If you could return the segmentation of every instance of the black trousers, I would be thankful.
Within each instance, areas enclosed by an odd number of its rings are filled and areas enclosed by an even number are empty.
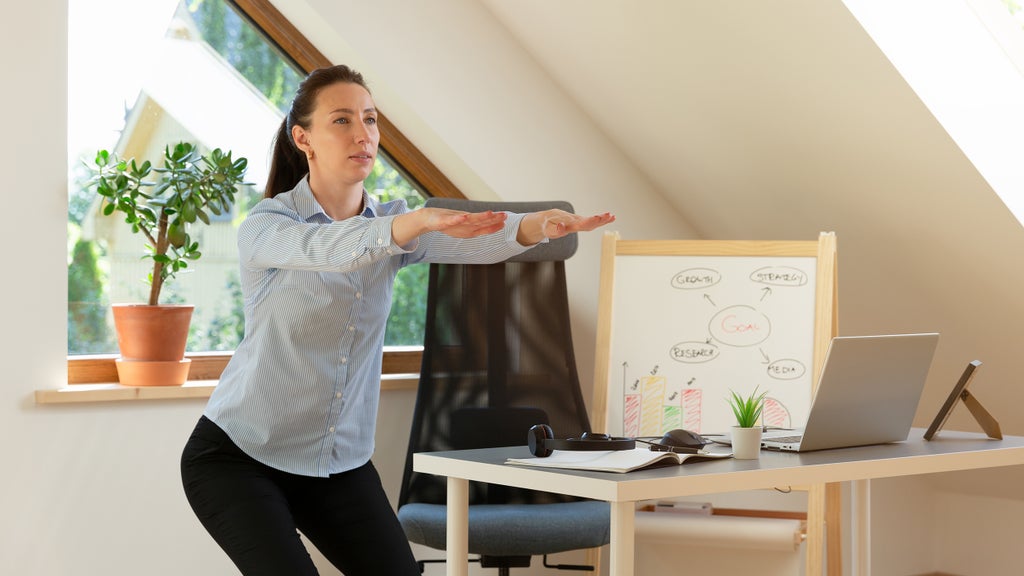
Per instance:
[[[183,450],[181,470],[185,495],[199,520],[245,576],[314,576],[318,573],[299,536],[300,531],[336,567],[347,576],[419,576],[419,571],[405,535],[388,501],[372,462],[350,471],[321,478],[289,474],[264,465],[243,453],[218,426],[204,416],[200,420]]]

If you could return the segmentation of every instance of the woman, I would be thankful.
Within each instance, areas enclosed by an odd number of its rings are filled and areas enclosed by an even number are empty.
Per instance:
[[[245,309],[245,334],[183,451],[181,467],[186,496],[201,522],[244,575],[307,575],[318,574],[297,533],[301,533],[346,576],[420,574],[372,463],[384,334],[395,274],[403,266],[422,261],[499,262],[547,239],[596,228],[615,220],[610,214],[583,217],[556,210],[528,214],[472,213],[432,208],[409,210],[403,201],[379,203],[364,190],[363,182],[372,170],[378,149],[377,111],[361,75],[342,65],[315,71],[304,80],[277,135],[265,197],[240,226],[238,239]]]

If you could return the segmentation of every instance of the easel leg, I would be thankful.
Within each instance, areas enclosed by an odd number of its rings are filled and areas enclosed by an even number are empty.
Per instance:
[[[601,572],[601,556],[602,548],[591,548],[586,551],[585,559],[586,557],[585,563],[590,566],[593,566],[593,576],[600,576]]]
[[[820,576],[824,574],[831,576],[842,576],[841,519],[841,485],[836,483],[810,485],[808,492],[808,500],[806,552],[806,576]]]
[[[824,563],[825,531],[825,508],[824,485],[816,484],[808,487],[807,535],[806,542],[806,568],[805,572],[807,576],[822,576]]]

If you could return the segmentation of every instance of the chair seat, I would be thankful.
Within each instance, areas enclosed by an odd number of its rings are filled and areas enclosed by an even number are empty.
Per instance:
[[[469,507],[469,528],[468,553],[493,556],[540,555],[601,546],[608,543],[610,538],[610,507],[607,502],[591,501],[561,503],[509,505],[475,505]],[[411,503],[399,508],[398,517],[409,541],[444,551],[446,542],[446,506],[437,504]]]

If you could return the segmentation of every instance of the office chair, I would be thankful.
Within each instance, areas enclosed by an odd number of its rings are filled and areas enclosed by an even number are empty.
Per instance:
[[[564,261],[576,251],[577,240],[574,234],[536,247],[505,262],[487,265],[430,264],[423,359],[397,515],[410,541],[439,550],[445,550],[446,479],[412,471],[413,454],[417,452],[525,445],[530,426],[548,423],[558,437],[576,437],[590,429],[578,377],[571,338]],[[494,567],[504,576],[514,567],[528,567],[532,556],[543,555],[546,567],[592,571],[590,566],[547,564],[547,554],[596,547],[609,543],[610,517],[609,504],[534,491],[470,482],[468,551],[485,567]],[[477,212],[486,210],[528,212],[554,208],[573,211],[567,202],[502,203],[430,198],[427,205]],[[421,573],[425,562],[444,562],[440,560],[420,560]]]

